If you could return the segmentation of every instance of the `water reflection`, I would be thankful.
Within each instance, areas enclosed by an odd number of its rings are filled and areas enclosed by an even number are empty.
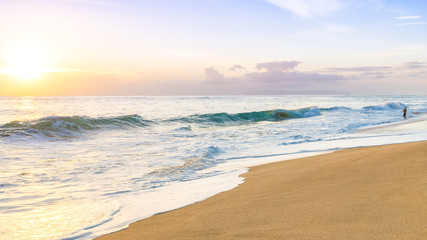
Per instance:
[[[60,239],[73,234],[73,229],[81,229],[103,221],[109,216],[109,213],[117,210],[111,207],[111,203],[96,203],[92,201],[82,201],[74,202],[66,201],[59,201],[53,204],[40,204],[36,206],[32,203],[26,203],[30,207],[25,211],[20,212],[18,211],[0,215],[0,222],[4,221],[4,225],[0,226],[1,239],[31,239],[35,240],[56,239]],[[11,218],[14,220],[6,224],[7,218]],[[7,228],[2,229],[2,226],[7,226]],[[95,208],[92,206],[99,206]]]
[[[22,114],[19,120],[33,120],[38,118],[37,113],[36,115],[37,110],[37,106],[35,103],[35,98],[32,96],[25,96],[18,99],[18,107],[20,110]]]

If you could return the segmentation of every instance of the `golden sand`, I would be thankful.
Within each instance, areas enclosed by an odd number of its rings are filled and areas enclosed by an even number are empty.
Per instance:
[[[151,217],[132,224],[127,229],[98,238],[98,240],[179,239],[280,239],[347,240],[352,239],[369,240],[376,239],[393,240],[427,240],[427,142],[401,144],[343,150],[324,155],[275,163],[254,167],[245,175],[246,181],[235,189],[221,193],[201,202],[176,210]]]

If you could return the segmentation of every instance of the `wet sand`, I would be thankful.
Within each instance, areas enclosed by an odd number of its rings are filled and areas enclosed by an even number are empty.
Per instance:
[[[397,239],[426,240],[427,234],[427,142],[419,142],[393,145],[348,149],[324,155],[280,162],[254,167],[245,175],[245,183],[234,189],[217,195],[198,203],[133,223],[127,229],[98,238],[98,240],[179,239],[321,239],[358,239],[362,240],[382,239],[386,240]]]

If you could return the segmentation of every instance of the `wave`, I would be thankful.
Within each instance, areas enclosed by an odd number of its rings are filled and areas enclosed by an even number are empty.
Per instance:
[[[128,115],[112,117],[101,117],[95,118],[84,116],[50,116],[35,120],[23,121],[13,121],[0,126],[0,137],[20,136],[27,137],[51,137],[68,138],[77,137],[88,131],[94,130],[119,129],[141,127],[152,125],[156,121],[147,120],[136,114],[132,115]],[[179,122],[205,124],[213,124],[234,123],[239,124],[248,122],[271,121],[277,121],[294,118],[302,118],[320,115],[320,110],[316,107],[312,107],[293,110],[282,110],[280,109],[268,111],[259,111],[233,114],[225,113],[201,114],[192,115],[187,117],[162,120],[156,123]],[[177,129],[179,131],[191,131],[191,127],[188,126]]]
[[[234,114],[226,113],[200,114],[192,115],[188,117],[178,118],[172,119],[168,121],[176,121],[190,123],[212,124],[235,123],[248,122],[273,121],[277,121],[289,119],[311,117],[321,115],[319,109],[316,107],[310,107],[294,110],[283,110],[281,109],[265,111],[260,111],[237,113]]]
[[[321,115],[321,112],[327,112],[368,111],[378,111],[403,109],[406,105],[399,102],[386,102],[378,105],[367,106],[360,109],[356,109],[340,106],[326,108],[310,107],[292,110],[280,109],[261,111],[233,113],[224,113],[195,114],[187,117],[174,118],[159,120],[147,120],[136,114],[111,117],[100,117],[96,118],[84,116],[52,116],[30,121],[13,121],[0,126],[0,137],[18,136],[43,137],[58,137],[62,138],[77,137],[90,130],[119,129],[140,127],[144,127],[156,124],[181,123],[193,123],[205,125],[226,125],[230,124],[235,125],[265,121],[278,121],[311,117]],[[177,128],[175,132],[192,132],[191,126]]]
[[[0,126],[0,137],[6,137],[19,135],[24,136],[41,136],[39,135],[50,137],[73,137],[89,130],[108,129],[118,128],[141,127],[148,126],[153,121],[145,120],[138,115],[124,115],[126,116],[92,118],[84,116],[52,116],[30,121],[14,121]]]
[[[408,107],[404,104],[399,102],[386,102],[378,105],[368,106],[367,106],[362,109],[369,110],[393,110],[402,109],[406,107]]]
[[[384,102],[384,103],[376,105],[372,105],[363,107],[362,110],[396,110],[404,108],[408,106],[400,102]],[[324,108],[320,108],[321,111],[358,111],[357,109],[341,106],[333,106],[335,107]]]
[[[186,181],[198,179],[211,176],[218,174],[218,171],[203,171],[224,162],[224,160],[216,159],[215,156],[217,154],[223,152],[223,150],[216,146],[209,146],[209,147],[196,150],[195,154],[180,160],[180,164],[175,166],[163,167],[153,170],[146,174],[141,177],[134,178],[130,179],[143,188],[156,188],[172,182]]]
[[[334,107],[326,108],[322,108],[319,110],[324,111],[349,111],[354,110],[354,109],[347,107],[339,106]]]

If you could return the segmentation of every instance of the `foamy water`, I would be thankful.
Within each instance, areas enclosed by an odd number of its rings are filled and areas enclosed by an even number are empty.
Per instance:
[[[427,130],[416,120],[427,111],[427,96],[228,96],[224,97],[48,97],[0,98],[0,239],[89,239],[126,227],[130,222],[196,202],[218,193],[235,187],[244,180],[238,176],[247,171],[247,167],[274,161],[312,155],[343,148],[427,140]],[[384,125],[396,125],[394,129],[369,131],[358,130]],[[406,105],[408,109],[408,120],[402,121],[402,110]],[[408,123],[397,127],[396,123]]]

